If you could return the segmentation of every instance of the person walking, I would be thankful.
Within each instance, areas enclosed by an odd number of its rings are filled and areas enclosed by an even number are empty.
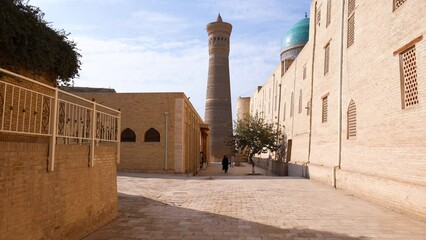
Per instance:
[[[229,160],[225,154],[222,161],[222,170],[226,173],[227,173],[228,169]]]

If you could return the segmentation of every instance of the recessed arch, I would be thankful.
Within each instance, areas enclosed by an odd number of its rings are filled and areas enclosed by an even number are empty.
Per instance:
[[[348,107],[347,114],[347,139],[349,139],[355,137],[357,132],[357,123],[356,116],[357,118],[356,106],[355,102],[351,98],[351,100]]]
[[[136,136],[135,132],[131,129],[130,128],[126,128],[126,129],[122,131],[121,136],[121,142],[136,142]]]
[[[160,134],[156,129],[152,128],[148,129],[145,133],[144,140],[146,142],[160,142]]]

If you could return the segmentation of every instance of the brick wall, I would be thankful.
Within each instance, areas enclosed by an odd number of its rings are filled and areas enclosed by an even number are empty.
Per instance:
[[[200,127],[204,123],[184,93],[81,93],[77,95],[90,99],[94,98],[97,102],[121,111],[122,122],[121,127],[122,131],[127,128],[132,129],[136,135],[136,142],[122,142],[121,149],[121,160],[118,166],[118,171],[135,172],[162,173],[196,174],[200,169],[201,134]],[[151,128],[156,129],[160,134],[160,142],[146,142],[144,139],[145,132]],[[166,127],[166,114],[167,112],[167,130]],[[166,149],[166,140],[167,142],[167,152]]]
[[[423,122],[426,117],[426,84],[422,80],[426,79],[426,42],[425,38],[426,2],[421,0],[409,0],[393,11],[393,1],[355,1],[354,14],[355,18],[354,43],[348,47],[348,15],[348,6],[344,11],[343,43],[340,42],[341,1],[331,1],[331,24],[325,24],[327,1],[319,0],[311,2],[310,31],[309,41],[292,65],[279,80],[282,90],[279,124],[286,127],[285,131],[293,143],[292,154],[289,170],[289,175],[306,176],[331,186],[333,182],[333,167],[339,165],[339,154],[341,154],[340,169],[336,168],[336,187],[389,207],[413,213],[426,218],[426,203],[424,194],[426,186],[426,145],[423,141],[426,137],[426,128]],[[401,102],[401,85],[399,56],[398,51],[416,39],[417,87],[419,104],[403,108]],[[274,121],[278,113],[266,111],[271,98],[268,90],[274,85],[274,77],[281,76],[278,66],[261,88],[257,88],[251,99],[251,114],[263,112],[265,118]],[[343,49],[341,143],[342,147],[339,153],[339,115],[340,48],[343,44]],[[348,107],[352,100],[356,106],[356,135],[348,139]],[[298,113],[298,96],[301,89],[303,93],[303,103],[309,102],[312,90],[312,129],[308,115]],[[323,96],[328,96],[328,118],[326,122],[322,121],[322,100]],[[329,72],[324,74],[325,47],[328,43],[330,48]],[[322,10],[321,24],[315,24],[315,7]],[[292,92],[294,96],[294,114],[290,118],[291,100]],[[305,63],[307,67],[307,79],[302,78],[302,67]],[[269,154],[264,154],[258,157],[267,158]]]
[[[272,159],[254,157],[253,160],[255,162],[255,166],[269,171],[269,173],[271,173],[278,176],[286,176],[287,169],[285,168],[288,168],[288,164],[282,161],[276,161]]]
[[[116,145],[100,145],[95,148],[95,167],[88,167],[89,151],[89,145],[56,145],[55,171],[47,172],[48,143],[46,138],[38,138],[14,136],[10,137],[0,134],[0,239],[79,239],[107,223],[117,217],[116,155]]]
[[[337,188],[342,189],[356,196],[362,197],[382,206],[387,206],[399,211],[412,213],[422,218],[426,218],[426,208],[425,204],[426,194],[426,188],[424,185],[396,180],[393,178],[387,178],[377,175],[371,175],[363,173],[364,172],[345,170],[342,169],[337,172]]]

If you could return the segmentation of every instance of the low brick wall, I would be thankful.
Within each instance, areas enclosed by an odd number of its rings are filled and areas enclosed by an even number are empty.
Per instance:
[[[286,174],[286,163],[285,163],[281,161],[277,161],[270,159],[262,158],[258,158],[254,157],[253,159],[255,163],[255,166],[267,170],[275,175],[280,176],[285,176]]]
[[[100,145],[95,148],[95,167],[88,167],[90,147],[86,145],[56,145],[56,151],[57,155],[55,163],[55,171],[47,172],[48,143],[46,138],[12,137],[6,142],[5,137],[0,135],[0,239],[80,239],[95,230],[116,218],[118,209],[116,175],[116,145]]]
[[[426,220],[426,186],[413,183],[397,181],[382,177],[338,169],[336,174],[337,180],[337,188],[341,189],[354,195],[374,202],[379,205],[389,207],[398,211],[416,215]]]
[[[333,175],[332,166],[326,166],[310,163],[307,170],[308,172],[308,178],[325,184],[329,186],[332,186],[332,181]]]
[[[269,171],[274,174],[278,176],[287,176],[300,177],[309,178],[309,167],[305,164],[307,163],[295,162],[291,162],[287,163],[287,164],[281,161],[277,161],[269,159],[263,158],[254,158],[254,159],[256,166]],[[287,174],[286,171],[286,167],[287,169]]]
[[[289,162],[288,165],[288,176],[298,177],[309,178],[309,170],[306,164],[307,163],[297,162]]]
[[[370,201],[382,206],[388,207],[398,211],[418,216],[423,219],[426,219],[426,186],[424,185],[406,181],[400,181],[382,176],[377,174],[368,174],[364,172],[360,172],[343,169],[336,169],[336,188],[344,191],[353,195]],[[306,167],[311,180],[319,181],[331,187],[333,175],[332,166],[326,166],[310,164]]]

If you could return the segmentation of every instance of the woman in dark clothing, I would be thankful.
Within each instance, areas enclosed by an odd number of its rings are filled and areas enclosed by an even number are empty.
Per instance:
[[[225,155],[222,161],[222,167],[223,165],[222,171],[223,169],[226,174],[228,170],[229,159],[228,161],[228,159],[226,155]]]

